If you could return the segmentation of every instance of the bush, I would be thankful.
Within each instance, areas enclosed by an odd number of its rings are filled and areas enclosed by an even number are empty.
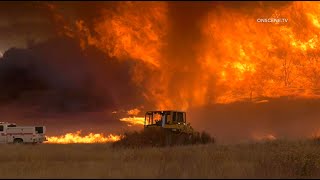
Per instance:
[[[188,134],[184,134],[174,133],[169,130],[170,129],[154,128],[150,128],[148,129],[144,129],[138,132],[137,131],[131,132],[126,132],[123,137],[118,141],[113,143],[113,147],[143,147],[147,146],[156,147],[173,146],[177,145],[198,144],[205,144],[214,142],[213,138],[207,133],[206,132],[198,133],[198,132],[193,135],[190,139]]]

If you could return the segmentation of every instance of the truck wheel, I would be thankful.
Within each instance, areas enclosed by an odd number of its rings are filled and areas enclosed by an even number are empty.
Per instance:
[[[23,140],[19,138],[18,139],[14,139],[14,144],[22,144],[23,142]]]

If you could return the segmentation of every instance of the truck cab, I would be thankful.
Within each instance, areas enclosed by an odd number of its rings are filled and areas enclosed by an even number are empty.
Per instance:
[[[160,126],[164,127],[165,125],[178,124],[185,124],[186,122],[186,113],[181,111],[176,111],[169,110],[165,111],[150,111],[146,112],[145,117],[145,126]]]
[[[6,135],[6,131],[8,127],[16,127],[16,124],[15,123],[1,122],[0,123],[0,143],[6,143],[7,139]]]

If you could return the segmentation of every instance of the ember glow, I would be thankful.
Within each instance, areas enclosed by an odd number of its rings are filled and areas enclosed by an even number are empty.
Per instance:
[[[258,136],[257,134],[253,136],[253,139],[259,141],[272,141],[278,139],[272,134],[267,134],[263,135],[259,134]]]
[[[320,138],[320,129],[315,130],[312,134],[311,132],[310,138]]]
[[[68,133],[64,135],[60,136],[55,136],[47,137],[48,140],[47,143],[57,144],[61,144],[80,143],[103,143],[114,142],[120,140],[120,137],[122,136],[116,135],[111,134],[107,136],[106,136],[103,134],[98,134],[90,133],[87,135],[83,136],[81,135],[81,131],[78,131],[74,133]]]

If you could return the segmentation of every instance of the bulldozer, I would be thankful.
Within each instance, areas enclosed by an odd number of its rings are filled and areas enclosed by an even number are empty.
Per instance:
[[[173,132],[180,133],[192,134],[194,131],[190,124],[191,123],[186,123],[186,112],[178,111],[147,111],[145,115],[144,127],[145,129],[162,127],[161,128],[169,130]]]
[[[172,110],[163,110],[161,111],[147,111],[145,114],[144,127],[142,131],[140,132],[126,133],[123,138],[118,141],[114,143],[114,145],[133,146],[156,146],[160,147],[165,146],[181,145],[194,144],[205,144],[210,142],[214,142],[214,138],[210,137],[210,135],[204,132],[200,133],[195,131],[190,124],[186,120],[186,112],[182,111]]]
[[[164,111],[148,111],[145,115],[144,130],[148,135],[153,134],[151,133],[158,135],[158,140],[152,140],[161,144],[169,145],[178,144],[185,144],[192,141],[192,137],[196,135],[193,129],[190,124],[186,122],[186,112],[170,110]]]

